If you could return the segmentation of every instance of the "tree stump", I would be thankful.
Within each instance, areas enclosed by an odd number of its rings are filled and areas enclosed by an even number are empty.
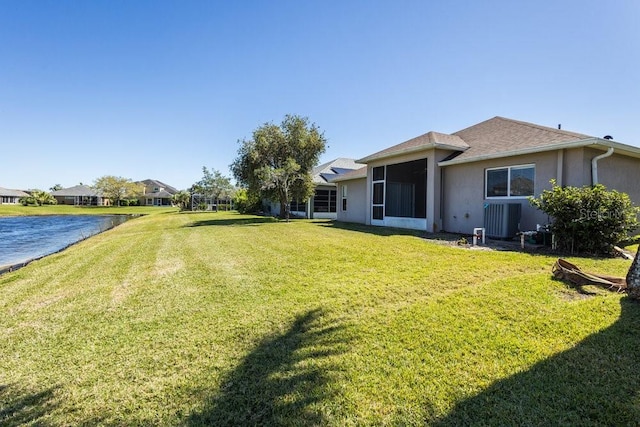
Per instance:
[[[638,250],[633,261],[628,273],[626,277],[627,285],[627,292],[630,297],[637,300],[640,300],[640,250]]]

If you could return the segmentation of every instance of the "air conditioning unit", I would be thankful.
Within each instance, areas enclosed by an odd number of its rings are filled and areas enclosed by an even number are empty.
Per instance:
[[[522,208],[520,203],[486,203],[484,206],[484,225],[486,236],[497,239],[510,239],[515,237],[519,229]]]

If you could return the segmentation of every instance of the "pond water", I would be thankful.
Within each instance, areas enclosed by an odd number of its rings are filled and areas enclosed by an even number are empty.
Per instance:
[[[0,267],[19,264],[51,254],[83,239],[101,232],[120,224],[130,218],[126,215],[52,215],[50,216],[34,216],[0,217]]]

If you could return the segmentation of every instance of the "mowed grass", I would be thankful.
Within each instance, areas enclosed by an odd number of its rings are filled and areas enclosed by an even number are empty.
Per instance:
[[[122,214],[140,215],[161,213],[168,212],[177,212],[178,208],[170,207],[142,206],[90,206],[55,205],[39,206],[28,206],[4,204],[0,204],[0,216],[14,216],[19,215],[23,216],[50,215],[99,215]]]
[[[595,289],[572,289],[550,277],[554,258],[510,252],[475,251],[433,243],[412,233],[321,221],[280,222],[273,219],[228,213],[165,213],[143,216],[0,278],[0,425],[441,425],[637,425],[640,421],[640,306],[621,294]],[[623,260],[571,259],[585,270],[624,276],[630,263]]]

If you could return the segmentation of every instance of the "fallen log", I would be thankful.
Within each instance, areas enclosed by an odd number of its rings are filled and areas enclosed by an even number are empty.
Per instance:
[[[625,278],[587,273],[582,271],[575,265],[563,259],[558,259],[552,269],[553,274],[555,278],[569,282],[577,286],[594,285],[618,292],[624,292],[627,288],[627,283]]]
[[[634,258],[634,256],[632,254],[617,246],[613,246],[613,249],[616,254],[628,260],[633,260]]]

